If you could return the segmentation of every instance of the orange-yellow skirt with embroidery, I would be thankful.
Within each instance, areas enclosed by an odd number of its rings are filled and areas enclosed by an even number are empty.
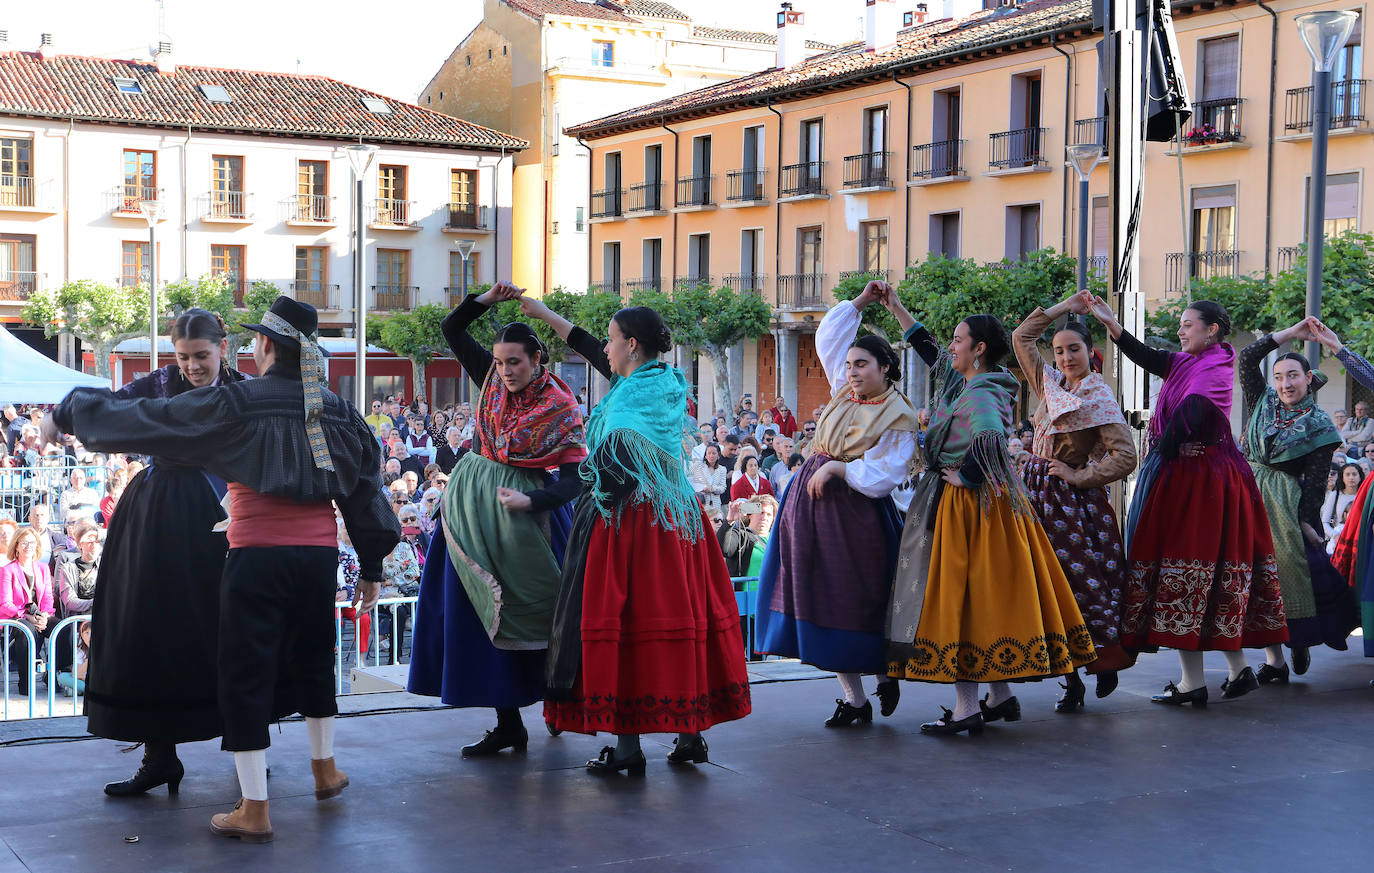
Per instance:
[[[1008,496],[994,497],[989,508],[982,507],[978,489],[944,486],[938,502],[921,511],[914,499],[904,530],[889,617],[889,675],[899,678],[946,683],[958,681],[985,682],[1038,679],[1066,674],[1095,660],[1094,644],[1067,579],[1046,535],[1035,516],[1015,512]],[[927,514],[936,513],[933,531]]]

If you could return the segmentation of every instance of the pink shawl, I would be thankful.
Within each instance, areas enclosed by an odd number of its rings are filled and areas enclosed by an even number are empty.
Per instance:
[[[1204,396],[1219,408],[1223,416],[1229,418],[1232,404],[1236,354],[1233,346],[1225,342],[1210,346],[1201,354],[1175,353],[1171,356],[1169,373],[1159,393],[1155,410],[1150,422],[1151,439],[1158,439],[1173,416],[1188,397],[1194,394]]]

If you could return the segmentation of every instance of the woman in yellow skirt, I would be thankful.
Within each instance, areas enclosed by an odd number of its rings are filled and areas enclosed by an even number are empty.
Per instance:
[[[1005,446],[1018,382],[1000,363],[1011,350],[1008,335],[996,316],[974,314],[959,324],[947,349],[942,350],[930,332],[913,318],[894,293],[882,301],[905,330],[905,338],[931,369],[936,395],[924,447],[927,471],[916,485],[903,530],[888,622],[889,675],[896,678],[955,684],[957,703],[938,720],[921,725],[923,733],[981,733],[986,721],[1021,719],[1020,705],[1007,683],[1065,675],[1095,660],[1094,644],[1056,554],[1034,513]],[[978,683],[989,683],[989,694],[979,701]]]

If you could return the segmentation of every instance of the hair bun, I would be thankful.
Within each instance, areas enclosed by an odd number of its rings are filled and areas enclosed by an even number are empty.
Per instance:
[[[671,351],[673,344],[670,329],[665,325],[660,328],[658,335],[658,349],[659,353],[666,353]]]

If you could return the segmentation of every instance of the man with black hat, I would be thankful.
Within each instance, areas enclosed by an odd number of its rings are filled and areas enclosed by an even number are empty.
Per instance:
[[[104,389],[74,389],[45,423],[45,433],[74,432],[93,450],[140,452],[206,469],[228,482],[233,501],[221,599],[219,655],[219,700],[225,727],[222,748],[233,752],[243,797],[232,813],[214,815],[210,828],[217,834],[260,843],[274,838],[268,815],[265,751],[269,744],[268,723],[297,711],[305,717],[311,743],[316,798],[336,797],[349,782],[333,761],[334,674],[334,603],[338,557],[334,505],[340,510],[362,570],[354,606],[365,611],[376,605],[384,560],[400,539],[400,528],[381,491],[379,447],[360,413],[327,389],[323,351],[316,340],[317,316],[313,308],[281,295],[259,323],[243,326],[257,332],[253,354],[260,378],[191,391],[170,399],[117,398]]]

